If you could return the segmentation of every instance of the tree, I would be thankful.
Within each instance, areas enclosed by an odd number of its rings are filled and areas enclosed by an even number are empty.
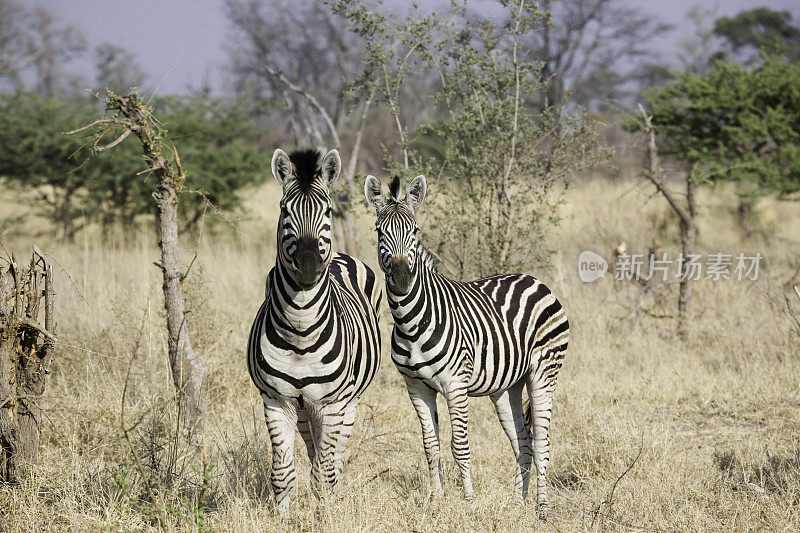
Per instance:
[[[75,172],[75,165],[69,158],[81,146],[78,141],[65,139],[60,133],[72,129],[86,117],[86,104],[67,105],[54,97],[42,97],[35,93],[18,91],[12,94],[0,94],[0,175],[11,181],[38,192],[39,200],[54,223],[59,227],[64,238],[72,239],[83,224],[81,220],[85,205],[78,196],[87,190],[92,177],[88,172]]]
[[[712,185],[721,181],[735,181],[759,193],[774,191],[782,198],[790,198],[800,190],[800,66],[787,62],[776,56],[766,56],[760,65],[744,66],[740,64],[717,61],[709,72],[702,74],[686,73],[670,86],[662,90],[648,90],[644,94],[653,114],[653,123],[662,138],[662,152],[680,161],[700,182]]]
[[[697,236],[695,188],[699,185],[713,185],[723,182],[733,182],[751,194],[777,193],[779,198],[796,198],[800,188],[800,66],[786,62],[776,56],[767,56],[760,64],[747,67],[737,63],[716,62],[709,72],[700,74],[686,73],[665,89],[652,89],[643,93],[651,109],[637,127],[644,127],[649,139],[650,164],[646,175],[664,196],[680,220],[683,257],[686,261],[693,252]],[[665,185],[661,175],[656,147],[656,130],[660,141],[660,152],[676,161],[684,170],[686,198],[684,205]],[[690,309],[691,291],[690,281],[684,278],[681,282],[678,304],[680,327]]]
[[[562,107],[547,106],[543,109],[525,104],[529,97],[547,90],[538,65],[522,54],[522,44],[541,22],[542,15],[534,3],[524,1],[502,2],[506,24],[499,28],[493,21],[466,16],[463,4],[447,14],[417,13],[402,19],[370,11],[366,2],[340,1],[331,3],[336,13],[342,15],[366,41],[364,61],[367,68],[358,85],[361,95],[372,90],[395,124],[397,155],[386,149],[385,167],[392,173],[411,175],[422,172],[431,178],[434,200],[428,211],[429,226],[426,241],[458,278],[464,279],[493,273],[527,269],[547,261],[549,253],[537,244],[547,225],[557,222],[558,187],[571,172],[597,162],[602,156],[593,125],[582,116],[566,117]],[[408,98],[402,91],[407,76],[422,70],[433,72],[440,81],[439,89],[429,94],[414,94],[413,100],[428,99],[442,107],[442,118],[414,127],[405,120],[402,110]],[[414,138],[426,141],[415,145]]]
[[[43,8],[36,8],[29,10],[10,0],[0,0],[0,79],[5,78],[14,86],[20,86],[23,73],[32,71],[35,77],[35,90],[44,96],[73,91],[76,80],[65,72],[64,65],[85,49],[85,37],[75,28],[68,25],[59,25],[51,12]]]
[[[654,19],[652,15],[622,0],[542,0],[538,5],[547,16],[539,18],[533,31],[527,32],[522,46],[532,60],[543,61],[541,76],[548,81],[547,100],[550,105],[559,107],[567,103],[567,90],[571,93],[570,103],[589,108],[602,108],[612,101],[634,95],[625,85],[637,76],[642,60],[653,56],[652,47],[648,44],[668,30],[669,26]]]
[[[103,43],[95,48],[94,53],[95,57],[96,85],[98,90],[110,89],[115,92],[124,92],[133,87],[140,87],[146,77],[132,53],[118,46],[108,43]]]
[[[752,63],[759,60],[761,51],[774,55],[784,55],[788,60],[796,62],[800,60],[800,29],[792,24],[792,14],[787,11],[775,11],[766,7],[761,7],[741,12],[732,17],[721,17],[714,22],[714,34],[723,39],[729,55],[737,58],[744,63]]]
[[[6,271],[0,270],[0,399],[0,482],[14,483],[22,480],[29,464],[36,461],[38,454],[39,429],[42,422],[42,412],[36,402],[44,392],[46,377],[49,372],[55,338],[54,295],[52,269],[42,254],[35,247],[28,269],[13,255]],[[44,323],[39,323],[39,315],[44,313]]]
[[[145,163],[158,181],[152,194],[155,204],[160,239],[161,263],[157,265],[162,270],[164,301],[167,319],[169,360],[174,384],[184,419],[193,437],[203,433],[205,407],[202,391],[202,385],[207,368],[204,362],[193,350],[187,322],[182,285],[184,276],[181,272],[179,251],[178,208],[179,195],[186,179],[180,157],[174,147],[170,150],[164,143],[166,132],[153,114],[153,108],[144,103],[135,92],[120,96],[107,90],[105,101],[108,109],[114,115],[96,120],[69,133],[73,134],[86,130],[95,131],[94,151],[98,152],[123,141],[132,133],[139,139]],[[108,144],[100,146],[99,142],[109,132],[118,133],[117,137]]]
[[[691,7],[686,14],[692,29],[679,43],[680,52],[678,56],[682,70],[688,72],[699,74],[708,70],[715,60],[720,58],[720,44],[719,39],[714,33],[713,20],[717,13],[716,9],[697,4]]]
[[[17,4],[9,0],[0,0],[0,80],[10,81],[12,85],[20,84],[20,76],[27,47],[26,37],[23,27],[24,10]]]
[[[86,222],[97,221],[107,227],[120,222],[128,227],[138,216],[152,214],[151,189],[146,176],[138,175],[143,168],[136,146],[125,143],[110,148],[112,157],[93,158],[81,162],[82,150],[96,148],[93,139],[61,135],[97,115],[97,107],[86,101],[67,104],[54,97],[44,98],[34,93],[18,91],[12,94],[0,95],[0,175],[21,186],[38,192],[40,205],[60,229],[62,236],[71,241]],[[187,156],[186,169],[192,174],[191,191],[197,194],[186,195],[181,220],[186,228],[196,224],[211,204],[222,210],[233,211],[240,203],[239,191],[245,186],[263,180],[263,157],[258,147],[262,132],[257,128],[248,106],[235,100],[194,97],[166,97],[153,102],[172,135],[165,140]]]
[[[235,46],[230,48],[235,88],[240,95],[265,101],[278,100],[287,108],[272,123],[286,123],[285,133],[293,136],[296,145],[337,147],[347,154],[344,178],[333,193],[340,243],[346,253],[358,255],[357,225],[351,214],[355,174],[359,163],[367,118],[372,102],[370,97],[355,101],[348,93],[348,81],[359,75],[363,68],[360,62],[363,44],[357,36],[347,31],[345,24],[321,3],[313,0],[294,1],[280,0],[226,0],[226,13],[233,26]]]

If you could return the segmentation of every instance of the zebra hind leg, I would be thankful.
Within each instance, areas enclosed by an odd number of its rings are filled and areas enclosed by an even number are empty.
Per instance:
[[[313,429],[314,434],[318,436],[316,440],[317,444],[313,461],[311,474],[312,480],[312,487],[316,495],[320,497],[324,496],[334,488],[337,483],[343,467],[346,445],[352,433],[356,411],[354,403],[327,409],[320,414]]]
[[[290,405],[263,396],[267,424],[272,446],[272,468],[270,477],[276,506],[281,515],[287,511],[296,483],[296,476],[294,460],[294,449],[296,418],[297,414],[295,409]]]
[[[549,429],[552,411],[552,403],[555,386],[555,379],[541,379],[532,378],[527,386],[530,397],[529,413],[527,414],[533,433],[533,462],[536,470],[537,502],[540,519],[546,519],[549,508],[547,493],[546,473],[550,457],[550,442]]]
[[[510,442],[517,463],[515,475],[515,494],[523,500],[527,497],[529,485],[530,470],[532,459],[532,434],[524,416],[522,401],[522,394],[526,381],[522,380],[500,394],[491,397],[501,424]]]
[[[421,382],[407,380],[407,390],[421,424],[423,445],[428,465],[432,494],[435,498],[444,494],[440,454],[439,425],[438,414],[436,402],[438,392]]]

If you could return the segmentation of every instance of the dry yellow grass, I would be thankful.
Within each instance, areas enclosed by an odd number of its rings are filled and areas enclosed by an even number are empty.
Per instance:
[[[674,337],[672,320],[647,318],[640,326],[628,313],[637,289],[607,279],[584,285],[577,277],[577,256],[587,248],[609,257],[614,246],[624,240],[632,252],[644,253],[654,237],[673,258],[677,255],[676,228],[659,197],[647,200],[650,189],[641,183],[594,180],[575,187],[568,193],[563,224],[553,236],[554,268],[535,274],[548,283],[564,303],[572,324],[573,337],[554,402],[553,453],[549,476],[553,514],[549,523],[538,522],[534,505],[513,502],[512,456],[489,400],[472,399],[470,437],[477,502],[463,502],[449,448],[449,425],[442,421],[447,495],[440,501],[428,501],[424,456],[416,417],[385,346],[381,370],[362,400],[343,482],[334,496],[322,502],[309,495],[308,461],[299,450],[299,487],[288,519],[274,515],[268,497],[269,450],[259,398],[247,375],[244,353],[251,320],[263,296],[264,275],[273,262],[277,189],[271,183],[249,195],[250,220],[241,222],[242,238],[224,234],[202,238],[187,286],[197,349],[210,365],[206,393],[209,417],[204,451],[197,452],[175,439],[172,385],[166,359],[160,273],[151,263],[159,257],[150,230],[125,240],[91,234],[71,245],[10,231],[3,238],[4,248],[22,253],[35,240],[57,260],[60,346],[42,405],[49,418],[43,420],[40,465],[20,487],[0,487],[0,531],[156,530],[137,461],[169,508],[172,523],[177,530],[254,531],[467,530],[620,531],[800,531],[800,349],[784,304],[782,284],[798,269],[799,206],[763,200],[761,207],[766,236],[743,241],[729,213],[734,198],[729,191],[703,191],[700,243],[705,252],[761,252],[765,257],[758,282],[698,282],[695,293],[695,310],[685,342]],[[0,191],[0,217],[7,225],[28,209],[9,191]],[[132,427],[133,458],[120,432],[121,397],[130,365],[124,424]],[[375,265],[370,219],[365,210],[362,258]],[[664,289],[664,311],[673,310],[675,294]],[[196,244],[185,238],[183,260],[188,263]],[[609,501],[611,486],[639,455],[629,472],[619,480]]]

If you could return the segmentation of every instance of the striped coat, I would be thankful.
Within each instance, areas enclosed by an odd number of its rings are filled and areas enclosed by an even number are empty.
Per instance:
[[[296,152],[289,156],[277,149],[272,164],[274,177],[283,187],[278,233],[277,263],[268,276],[266,297],[252,325],[248,346],[248,366],[251,378],[261,394],[273,451],[271,481],[276,503],[280,511],[286,510],[295,487],[294,441],[296,427],[303,438],[312,466],[312,485],[316,492],[334,487],[342,470],[344,449],[352,431],[357,402],[374,377],[379,364],[380,344],[377,310],[380,304],[381,292],[374,273],[360,261],[331,249],[331,202],[327,188],[340,171],[341,163],[335,149],[322,158],[316,151]]]
[[[553,392],[569,340],[569,324],[561,304],[543,283],[528,275],[498,275],[470,282],[455,281],[437,272],[429,255],[416,239],[417,226],[414,212],[424,198],[426,186],[424,176],[411,181],[406,196],[400,199],[398,179],[392,183],[389,196],[385,197],[378,179],[368,177],[364,192],[377,211],[379,261],[386,276],[387,296],[395,324],[392,336],[392,360],[405,379],[408,391],[422,426],[423,439],[433,491],[442,492],[436,396],[441,393],[447,401],[453,432],[452,452],[460,471],[465,498],[474,498],[469,465],[470,455],[467,432],[469,396],[490,396],[517,460],[515,489],[523,499],[527,494],[531,462],[536,467],[537,501],[543,514],[547,509],[546,471],[549,460],[549,429]],[[529,408],[524,408],[522,398],[525,388],[530,400]]]

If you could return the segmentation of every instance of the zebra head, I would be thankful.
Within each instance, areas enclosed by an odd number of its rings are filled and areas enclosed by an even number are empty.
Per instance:
[[[330,263],[332,257],[331,226],[332,204],[329,194],[329,187],[341,172],[341,160],[337,150],[331,150],[323,158],[318,150],[293,151],[290,156],[278,148],[272,157],[271,167],[274,178],[283,187],[283,196],[280,204],[281,210],[277,232],[278,256],[281,263],[301,290],[309,290],[319,282]]]
[[[417,237],[418,227],[415,216],[415,211],[421,204],[426,194],[427,186],[425,177],[421,175],[413,179],[407,187],[405,196],[401,198],[399,178],[395,177],[391,182],[388,196],[384,195],[380,181],[372,176],[367,176],[365,184],[365,194],[368,202],[376,209],[377,215],[376,228],[378,235],[378,260],[381,268],[385,273],[388,287],[393,293],[403,295],[408,293],[412,284],[419,241]]]

